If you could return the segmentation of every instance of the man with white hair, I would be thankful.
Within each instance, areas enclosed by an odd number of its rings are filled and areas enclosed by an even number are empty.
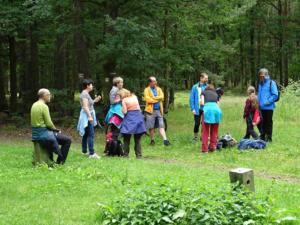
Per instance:
[[[56,153],[58,155],[57,162],[58,164],[62,164],[66,161],[69,150],[71,144],[71,140],[68,136],[64,135],[56,128],[51,119],[49,109],[46,103],[49,103],[51,100],[51,94],[49,90],[43,88],[38,91],[38,97],[39,97],[38,101],[33,104],[31,110],[31,118],[32,136],[32,140],[40,143],[44,148],[48,150],[50,160],[53,160],[53,153]],[[61,145],[61,148],[58,146]]]
[[[277,85],[275,81],[271,79],[268,70],[265,68],[263,68],[259,70],[258,74],[259,78],[258,93],[258,98],[262,117],[262,121],[260,126],[261,130],[261,139],[270,142],[272,141],[273,123],[273,112],[275,108],[275,104],[279,99],[279,91]]]

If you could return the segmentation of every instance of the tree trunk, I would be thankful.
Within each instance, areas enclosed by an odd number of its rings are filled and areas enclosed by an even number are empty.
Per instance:
[[[167,19],[169,13],[167,9],[165,9],[165,17],[163,31],[163,35],[162,33],[163,39],[163,48],[166,49],[168,48],[168,35],[169,29],[168,31],[169,25]],[[164,88],[164,109],[167,113],[169,106],[170,101],[169,99],[170,93],[168,85],[170,85],[167,83]],[[170,80],[171,64],[168,62],[166,62],[164,74],[164,77],[167,82]]]
[[[288,43],[287,44],[288,36],[288,10],[289,2],[288,0],[284,0],[283,12],[283,16],[282,20],[283,24],[282,23],[283,33],[283,69],[284,74],[283,81],[284,86],[287,86],[288,84],[289,79],[288,64]]]
[[[2,51],[3,51],[2,43],[2,39],[0,39],[0,111],[5,110],[6,110],[8,106],[7,103],[5,92],[5,85],[4,72],[2,60],[1,56],[3,55]]]
[[[113,78],[116,76],[116,68],[117,64],[116,63],[116,59],[112,56],[105,60],[107,61],[103,64],[103,68],[105,76],[104,83],[102,83],[103,92],[104,96],[103,101],[108,104],[109,100],[108,96],[112,83]],[[112,20],[116,20],[119,15],[119,7],[120,7],[117,1],[108,1],[106,6],[106,10]],[[105,23],[105,30],[104,37],[106,33],[113,35],[115,34],[115,30],[113,26],[109,26]],[[105,42],[105,38],[104,38],[104,42]]]
[[[278,6],[277,4],[278,10],[278,14],[279,20],[278,18],[279,32],[279,49],[278,47],[279,55],[278,63],[279,69],[279,76],[280,84],[283,84],[283,50],[284,37],[283,36],[283,22],[282,18],[283,14],[282,5],[282,1],[280,0],[278,0]]]
[[[66,78],[66,55],[65,38],[63,34],[58,34],[58,36],[56,38],[56,49],[54,59],[54,87],[57,89],[63,89],[65,88]]]
[[[35,101],[37,97],[36,94],[39,88],[40,81],[39,80],[39,68],[38,51],[39,51],[38,47],[37,26],[36,22],[34,22],[31,26],[30,24],[29,33],[29,38],[30,42],[29,47],[30,51],[29,58],[28,75],[30,76],[30,81],[28,84],[29,91],[30,95],[28,100],[30,100],[30,102],[26,102],[26,105],[29,110],[31,104]]]
[[[11,36],[8,37],[9,45],[9,51],[10,69],[10,110],[11,112],[15,112],[17,109],[17,84],[16,61],[16,51],[15,47],[16,43],[15,41],[15,37]]]
[[[256,74],[255,57],[255,33],[253,21],[252,22],[250,30],[250,54],[249,59],[250,57],[250,77],[251,85],[254,85],[255,87],[256,79]]]
[[[242,29],[240,26],[239,33],[239,37],[240,41],[239,46],[240,55],[239,53],[240,63],[240,70],[241,78],[240,76],[241,81],[240,82],[242,86],[247,85],[248,82],[246,78],[245,68],[244,59],[244,45],[243,38]]]
[[[83,13],[83,9],[84,9],[82,0],[74,0],[74,23],[75,27],[74,38],[75,58],[75,66],[76,64],[75,72],[76,80],[78,75],[79,74],[83,74],[84,78],[89,78],[90,76],[90,70],[88,60],[88,50],[86,38],[84,34],[83,28],[84,24],[84,19],[82,15]]]

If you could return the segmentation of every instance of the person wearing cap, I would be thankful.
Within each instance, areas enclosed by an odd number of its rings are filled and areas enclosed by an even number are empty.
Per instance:
[[[51,99],[51,94],[49,90],[43,88],[38,91],[38,95],[39,99],[32,105],[31,110],[31,117],[32,137],[32,141],[40,143],[44,148],[48,150],[50,160],[54,161],[53,160],[53,153],[56,153],[58,155],[57,160],[57,164],[64,164],[67,158],[68,153],[71,145],[71,138],[67,136],[62,134],[55,126],[52,121],[47,103],[50,103]],[[58,146],[61,145],[61,148]]]
[[[169,140],[167,138],[164,125],[163,114],[163,106],[164,96],[163,92],[161,88],[157,86],[157,81],[155,77],[151,76],[148,80],[148,86],[144,91],[144,99],[146,103],[145,109],[146,115],[146,126],[149,131],[151,140],[150,145],[155,145],[154,136],[155,123],[158,121],[158,124],[159,132],[163,139],[163,142],[165,146],[169,146],[170,144]]]
[[[273,113],[276,106],[275,102],[278,100],[279,96],[279,91],[277,87],[277,85],[275,81],[271,79],[268,70],[265,68],[261,68],[258,73],[259,79],[258,92],[258,96],[259,104],[261,112],[262,119],[261,126],[261,134],[260,138],[265,141],[270,142],[272,142],[273,124]]]

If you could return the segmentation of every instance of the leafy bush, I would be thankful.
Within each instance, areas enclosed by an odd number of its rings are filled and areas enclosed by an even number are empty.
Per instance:
[[[273,219],[270,215],[271,210],[267,200],[261,200],[256,198],[253,194],[247,193],[242,190],[221,190],[219,189],[211,191],[205,190],[185,190],[174,185],[154,185],[141,190],[131,189],[124,198],[113,202],[113,206],[109,206],[101,204],[101,219],[103,224],[116,224],[120,225],[147,224],[159,225],[168,224],[195,225],[201,224],[212,225],[218,224],[227,225],[268,224],[273,224]]]

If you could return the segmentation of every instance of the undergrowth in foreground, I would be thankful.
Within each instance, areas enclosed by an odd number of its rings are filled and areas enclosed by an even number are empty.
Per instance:
[[[239,188],[231,189],[222,189],[218,188],[210,189],[203,187],[201,189],[184,189],[177,185],[171,184],[155,184],[143,189],[137,188],[131,188],[123,198],[114,201],[111,207],[100,203],[101,211],[100,221],[105,225],[146,225],[144,224],[159,225],[175,224],[182,225],[197,225],[201,224],[210,225],[245,225],[254,224],[258,225],[273,224],[294,224],[295,218],[291,217],[284,217],[280,218],[272,209],[268,200],[268,196],[263,199],[259,199],[253,194]]]

